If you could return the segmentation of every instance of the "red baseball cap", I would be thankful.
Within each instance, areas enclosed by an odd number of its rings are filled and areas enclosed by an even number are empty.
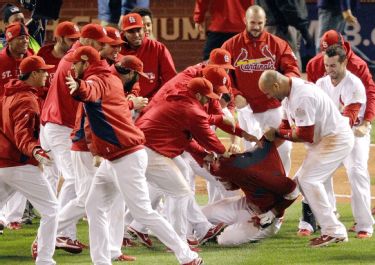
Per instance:
[[[202,77],[198,77],[190,80],[187,86],[189,90],[192,94],[200,93],[201,95],[206,96],[213,99],[219,99],[219,96],[215,93],[213,91],[213,87],[212,83],[208,80]]]
[[[122,57],[120,61],[120,63],[121,67],[130,69],[135,71],[142,76],[148,79],[149,79],[148,75],[143,72],[143,63],[140,59],[135,56],[131,55],[127,55],[123,57]]]
[[[338,32],[334,30],[329,30],[325,32],[321,38],[320,45],[320,49],[321,51],[325,51],[329,46],[336,44],[342,45],[345,49],[344,44],[344,40],[342,35]]]
[[[223,68],[215,66],[208,66],[203,69],[203,77],[210,81],[211,82],[213,86],[214,92],[218,94],[223,93],[229,93],[229,91],[227,87],[228,83],[229,77],[225,70]]]
[[[55,67],[55,65],[47,65],[42,57],[36,55],[32,55],[25,58],[21,61],[19,68],[22,74],[29,73],[30,73],[33,71],[42,70],[46,70],[51,69]]]
[[[107,36],[107,32],[106,29],[99,25],[97,24],[91,23],[82,27],[81,33],[81,37],[86,38],[92,39],[103,43],[109,43],[114,42],[112,41],[114,40]]]
[[[225,69],[236,69],[232,66],[231,61],[231,55],[227,50],[220,48],[216,48],[211,51],[208,64],[217,65]]]
[[[114,46],[123,44],[124,42],[121,37],[119,30],[115,28],[107,26],[105,28],[107,32],[107,36],[111,38],[113,41],[110,43],[109,44]]]
[[[9,42],[13,40],[15,38],[24,35],[29,36],[28,30],[25,25],[19,22],[16,22],[11,24],[6,27],[6,34],[5,32],[6,37],[6,41]]]
[[[80,31],[77,25],[69,21],[65,21],[58,24],[55,30],[54,35],[58,37],[64,37],[74,39],[78,38],[81,36]]]
[[[99,62],[100,60],[100,55],[98,51],[92,47],[90,46],[82,46],[78,48],[73,52],[67,55],[65,58],[67,61],[75,63],[81,61],[87,61],[91,64],[92,63]]]
[[[123,17],[122,24],[122,30],[126,31],[135,28],[143,28],[143,24],[142,17],[137,13],[130,13]]]

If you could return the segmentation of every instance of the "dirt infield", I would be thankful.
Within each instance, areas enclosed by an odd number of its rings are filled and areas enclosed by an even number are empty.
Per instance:
[[[334,190],[337,195],[345,195],[350,196],[350,187],[348,179],[344,168],[340,167],[334,175]],[[297,171],[303,160],[305,155],[305,150],[303,144],[299,143],[294,143],[292,151],[292,166],[290,176],[294,176],[295,172]],[[372,181],[372,183],[375,176],[375,145],[370,148],[369,170]],[[199,177],[196,183],[196,191],[199,193],[205,193],[206,191],[205,181]],[[349,200],[349,198],[343,198],[339,196],[337,201]],[[372,193],[375,198],[375,185],[372,185]],[[375,200],[373,200],[373,204],[375,207]]]

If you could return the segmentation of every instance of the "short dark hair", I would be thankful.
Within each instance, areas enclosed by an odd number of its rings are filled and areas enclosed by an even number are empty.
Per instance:
[[[346,53],[344,49],[341,45],[337,44],[335,44],[330,46],[326,49],[325,54],[326,55],[329,57],[339,56],[339,61],[340,63],[344,62],[346,58],[347,58]]]
[[[131,10],[131,13],[136,13],[140,15],[141,17],[148,16],[152,19],[153,15],[150,9],[146,8],[138,7],[136,7]]]
[[[19,80],[24,81],[26,81],[30,76],[32,72],[28,72],[30,73],[24,73],[19,75]]]

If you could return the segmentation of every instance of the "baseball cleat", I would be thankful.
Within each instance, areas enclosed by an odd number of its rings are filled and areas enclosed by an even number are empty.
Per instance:
[[[200,244],[204,244],[206,242],[211,239],[213,239],[217,237],[217,235],[223,231],[226,226],[224,223],[220,223],[215,226],[211,227],[206,234],[199,242]]]
[[[118,257],[111,260],[116,261],[135,261],[136,259],[136,257],[132,256],[124,255],[126,254],[122,254]]]
[[[10,222],[7,227],[9,228],[7,229],[14,230],[18,230],[22,228],[21,223],[19,222]]]
[[[128,233],[132,236],[138,238],[138,241],[139,239],[141,243],[150,248],[154,245],[153,244],[148,234],[142,233],[138,231],[130,226],[128,226]]]
[[[310,244],[308,244],[312,247],[321,247],[326,246],[332,243],[348,242],[348,238],[346,237],[334,237],[326,235],[321,235],[320,237],[314,238],[310,240]]]
[[[199,257],[197,258],[192,261],[191,262],[182,264],[183,265],[203,265],[204,263],[203,264],[203,259]]]
[[[80,246],[77,242],[77,240],[74,241],[68,237],[57,237],[56,240],[56,249],[62,249],[67,252],[74,254],[78,254],[82,252],[82,246]]]
[[[312,232],[310,230],[306,229],[299,229],[298,233],[297,231],[297,236],[304,237],[311,236]]]
[[[38,249],[37,238],[35,238],[31,246],[31,255],[34,261],[35,260],[36,260],[38,253]]]
[[[348,229],[348,232],[356,232],[356,228],[354,227],[356,227],[356,223],[354,223],[353,226]]]
[[[122,247],[133,247],[137,245],[136,242],[135,243],[132,239],[128,238],[125,238],[125,237],[123,238]]]
[[[370,238],[372,237],[372,233],[370,233],[363,231],[359,231],[356,235],[355,237],[359,239],[363,239]]]
[[[197,239],[190,237],[192,238],[187,238],[187,242],[190,247],[198,247],[199,245],[199,241]]]

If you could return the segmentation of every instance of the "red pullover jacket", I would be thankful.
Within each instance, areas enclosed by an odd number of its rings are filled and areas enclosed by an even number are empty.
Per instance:
[[[249,36],[246,30],[225,42],[222,47],[230,52],[233,61],[232,64],[235,68],[234,74],[232,71],[232,86],[236,89],[244,96],[251,107],[254,113],[259,113],[271,109],[276,108],[280,106],[280,102],[275,99],[268,99],[266,95],[260,91],[258,84],[259,77],[265,70],[274,69],[288,76],[292,76],[299,77],[300,75],[296,58],[287,42],[265,31],[256,39]]]
[[[364,61],[352,51],[349,43],[345,41],[344,43],[344,47],[346,51],[348,63],[347,64],[347,69],[359,78],[360,78],[365,87],[367,99],[365,112],[364,119],[371,122],[374,118],[375,114],[375,85],[368,67],[365,61]],[[324,57],[323,53],[319,53],[308,62],[306,69],[308,81],[315,82],[320,78],[326,75],[324,64]]]
[[[129,108],[128,103],[125,97],[121,80],[112,74],[106,61],[104,60],[91,65],[86,69],[83,80],[80,81],[80,87],[72,96],[83,103],[86,116],[84,123],[84,132],[88,145],[89,149],[93,155],[97,155],[112,161],[143,148],[145,140],[143,133],[134,125]]]
[[[167,96],[166,101],[162,104],[158,104],[137,119],[136,124],[144,133],[146,138],[146,146],[158,153],[169,158],[173,158],[183,153],[190,143],[193,138],[205,149],[220,154],[225,153],[225,148],[210,127],[208,120],[208,115],[198,101],[189,94],[181,92],[180,94]]]
[[[23,59],[16,59],[11,56],[8,46],[7,47],[0,51],[0,100],[4,95],[5,91],[4,86],[10,79],[18,77],[20,73],[19,70],[19,65],[22,60]],[[25,54],[24,58],[31,55],[33,54],[28,49],[26,54]]]
[[[2,121],[0,133],[0,144],[1,148],[0,157],[0,167],[10,167],[26,165],[27,164],[38,165],[38,162],[33,157],[32,152],[35,147],[40,147],[39,141],[40,109],[40,102],[37,94],[38,90],[30,86],[24,82],[16,79],[11,79],[5,86],[5,94],[2,103]]]
[[[147,79],[141,76],[139,82],[141,90],[140,91],[139,96],[145,97],[150,99],[157,91],[157,90],[169,80],[176,75],[176,71],[172,57],[169,51],[164,44],[154,40],[151,40],[146,37],[143,40],[141,47],[135,50],[131,49],[128,45],[123,45],[121,52],[122,55],[134,55],[140,59],[144,63],[144,67],[143,71],[148,75],[149,79]]]
[[[197,23],[202,23],[205,19],[205,15],[208,10],[209,14],[210,12],[211,22],[208,28],[209,31],[218,32],[232,32],[236,33],[240,32],[245,29],[244,19],[247,8],[254,4],[254,0],[235,0],[237,1],[229,0],[196,0],[195,4],[193,20]]]
[[[66,81],[65,79],[71,69],[72,63],[65,60],[65,56],[61,60],[58,66],[53,78],[46,98],[43,107],[41,116],[41,120],[42,126],[49,122],[64,126],[71,128],[74,128],[76,114],[78,103],[70,96],[69,91],[65,83]],[[67,55],[82,45],[77,41],[68,52]]]

